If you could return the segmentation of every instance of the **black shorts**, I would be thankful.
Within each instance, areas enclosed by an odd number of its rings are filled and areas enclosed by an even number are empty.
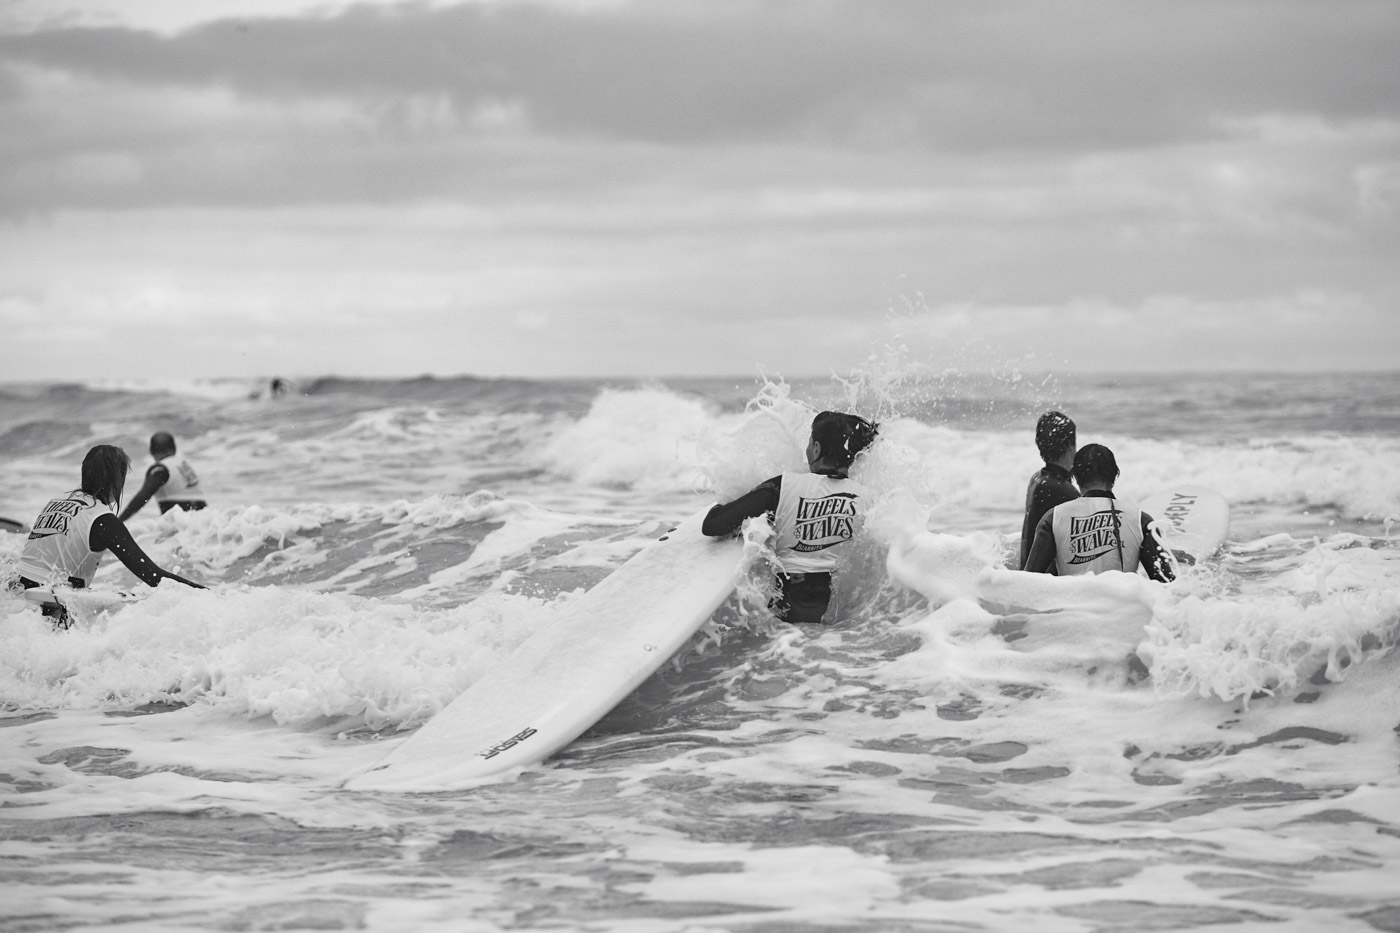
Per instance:
[[[49,619],[56,629],[69,629],[71,622],[67,608],[56,602],[40,603],[41,613],[44,617]],[[41,584],[22,576],[17,579],[19,584],[24,590],[38,588]],[[85,582],[82,578],[73,577],[69,579],[69,585],[76,589],[86,588]]]
[[[810,573],[778,573],[780,592],[770,607],[781,620],[791,623],[820,623],[830,601],[831,591],[831,574],[827,572]]]

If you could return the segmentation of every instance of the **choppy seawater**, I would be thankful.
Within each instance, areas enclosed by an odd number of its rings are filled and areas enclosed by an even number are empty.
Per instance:
[[[0,515],[29,521],[47,499],[76,485],[80,457],[92,443],[119,442],[137,461],[126,494],[138,488],[150,432],[171,430],[211,488],[211,509],[162,516],[150,505],[129,524],[156,561],[214,585],[197,592],[166,583],[145,600],[56,633],[25,603],[0,589],[0,930],[417,930],[800,931],[1400,930],[1400,470],[1400,375],[1037,377],[922,375],[782,384],[740,379],[657,383],[306,379],[283,399],[249,398],[249,385],[226,382],[157,386],[0,385]],[[736,596],[672,663],[554,760],[469,790],[411,795],[342,791],[341,778],[375,760],[544,623],[549,605],[582,593],[673,522],[799,461],[806,420],[819,407],[848,407],[883,420],[882,439],[861,468],[881,499],[838,590],[838,623],[825,629],[782,627]],[[1220,559],[1163,588],[1139,578],[1060,580],[999,570],[1015,551],[1036,415],[1049,406],[1069,411],[1088,440],[1116,450],[1126,498],[1184,481],[1216,487],[1233,505],[1232,535]],[[0,585],[13,578],[21,537],[0,533]],[[1130,679],[1125,658],[1134,649],[1150,663],[1150,681]],[[133,586],[119,563],[107,561],[98,586]]]

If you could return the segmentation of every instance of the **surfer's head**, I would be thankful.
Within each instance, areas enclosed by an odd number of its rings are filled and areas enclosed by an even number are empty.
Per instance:
[[[97,445],[90,449],[83,460],[81,472],[81,490],[116,509],[119,504],[130,463],[130,459],[123,449],[112,445]]]
[[[151,455],[157,459],[172,455],[176,452],[176,442],[170,433],[162,431],[154,434],[150,437],[149,447]]]
[[[1081,490],[1090,485],[1110,490],[1120,473],[1113,452],[1105,446],[1098,444],[1087,444],[1075,453],[1072,473]]]
[[[1072,419],[1060,412],[1051,410],[1043,414],[1037,422],[1036,431],[1036,445],[1043,459],[1048,463],[1053,463],[1075,449],[1077,438],[1076,426]]]
[[[832,411],[822,411],[813,418],[808,454],[809,462],[844,471],[852,463],[856,456],[872,443],[878,432],[878,425],[852,414]]]

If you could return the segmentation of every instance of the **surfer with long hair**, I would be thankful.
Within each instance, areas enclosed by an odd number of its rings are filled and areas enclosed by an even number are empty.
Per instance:
[[[131,462],[123,449],[106,444],[93,446],[82,461],[81,487],[48,502],[33,522],[18,564],[19,584],[24,590],[53,585],[89,588],[104,553],[110,550],[136,577],[153,587],[168,578],[198,589],[205,587],[156,565],[138,545],[116,513]],[[59,627],[67,627],[66,613],[60,604],[45,604],[45,612]]]

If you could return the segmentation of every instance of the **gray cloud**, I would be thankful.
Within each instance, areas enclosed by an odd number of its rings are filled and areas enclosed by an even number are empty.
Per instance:
[[[805,0],[796,3],[648,3],[584,10],[538,4],[366,7],[323,18],[222,20],[172,35],[121,28],[54,28],[0,38],[0,218],[62,210],[458,203],[481,215],[453,229],[609,237],[802,235],[808,230],[910,241],[916,231],[956,230],[926,254],[951,255],[994,230],[1013,238],[1045,223],[1026,256],[1003,242],[968,276],[943,269],[940,280],[1019,281],[991,271],[1009,260],[1048,267],[1020,287],[1027,293],[1084,278],[1074,256],[1043,262],[1068,226],[1097,232],[1087,250],[1099,288],[1170,266],[1171,251],[1151,242],[1194,227],[1224,239],[1223,257],[1287,231],[1293,247],[1266,249],[1285,264],[1351,238],[1345,268],[1367,247],[1382,252],[1393,247],[1395,132],[1352,132],[1345,123],[1364,118],[1395,119],[1400,108],[1399,15],[1393,3],[1230,2],[950,3]],[[1328,139],[1320,144],[1256,138],[1262,116],[1314,114]],[[1103,245],[1127,240],[1158,258],[1114,273],[1097,260]],[[1161,277],[1188,277],[1194,252]],[[1230,161],[1241,181],[1216,175]],[[1372,214],[1355,216],[1363,192]]]
[[[679,143],[814,141],[852,145],[902,145],[959,149],[1123,146],[1212,134],[1217,116],[1271,111],[1320,113],[1336,119],[1395,115],[1400,108],[1400,71],[1393,62],[1400,43],[1400,13],[1390,0],[1329,5],[1297,0],[1258,2],[952,4],[858,0],[637,4],[586,10],[533,4],[379,8],[361,7],[331,18],[222,20],[169,37],[121,28],[69,28],[0,37],[0,57],[112,81],[229,88],[242,95],[280,99],[313,96],[382,104],[414,95],[442,95],[465,113],[499,102],[522,107],[535,129],[546,134]]]

